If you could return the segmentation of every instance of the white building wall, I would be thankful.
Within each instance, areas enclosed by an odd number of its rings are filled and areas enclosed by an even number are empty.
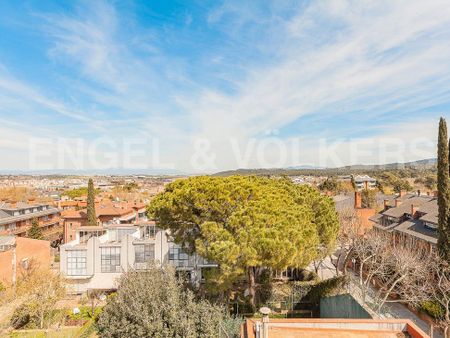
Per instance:
[[[120,243],[110,241],[116,238],[110,230],[103,236],[90,238],[85,245],[80,245],[77,240],[61,246],[60,255],[60,271],[69,281],[71,291],[78,294],[83,293],[90,289],[116,289],[122,273],[134,268],[135,258],[135,244],[140,243],[145,243],[154,244],[155,252],[155,262],[158,264],[169,264],[169,251],[170,243],[167,235],[165,231],[157,231],[155,238],[151,238],[141,239],[138,232],[131,234],[125,235]],[[67,251],[75,249],[86,248],[87,252],[86,257],[86,276],[67,276]],[[101,247],[120,247],[120,258],[121,272],[102,272],[101,265]],[[191,276],[196,280],[201,278],[200,267],[195,264],[198,271],[192,271]],[[190,258],[190,262],[200,262],[198,256]],[[194,270],[194,266],[183,267],[182,270]]]

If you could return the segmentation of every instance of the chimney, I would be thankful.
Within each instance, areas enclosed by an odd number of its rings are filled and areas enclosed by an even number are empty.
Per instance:
[[[429,190],[428,192],[427,190],[427,196],[430,196],[431,195]]]
[[[415,215],[419,208],[416,206],[412,204],[411,205],[411,215],[414,220],[416,218]]]
[[[421,191],[419,190],[417,190],[417,195],[420,196],[421,195]]]
[[[406,192],[404,190],[400,190],[399,195],[399,197],[402,197],[406,195]]]
[[[433,191],[433,195],[434,197],[438,197],[438,191]]]
[[[396,199],[395,200],[395,207],[399,207],[397,206],[401,205],[402,202],[400,200]]]
[[[388,209],[388,205],[389,201],[388,199],[384,199],[383,203],[384,205],[384,210],[387,210]]]
[[[359,209],[363,207],[362,206],[361,193],[357,191],[355,191],[354,202],[354,207],[355,209]]]
[[[13,209],[17,208],[17,201],[10,201],[10,203],[9,203],[11,208]]]

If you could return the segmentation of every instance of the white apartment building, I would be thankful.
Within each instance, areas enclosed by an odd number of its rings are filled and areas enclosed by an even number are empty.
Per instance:
[[[82,227],[77,231],[76,239],[60,247],[60,270],[63,276],[67,279],[70,286],[69,292],[81,294],[91,290],[113,290],[117,288],[117,283],[122,273],[134,269],[146,269],[148,262],[154,261],[158,264],[172,264],[179,271],[184,271],[189,277],[192,283],[197,284],[201,282],[203,269],[217,266],[196,255],[187,255],[180,246],[172,242],[166,231],[159,230],[151,220],[138,225],[128,224],[114,224],[104,227]]]
[[[355,185],[355,189],[358,191],[367,190],[365,189],[371,190],[376,188],[377,180],[368,176],[369,175],[357,175],[352,177]]]

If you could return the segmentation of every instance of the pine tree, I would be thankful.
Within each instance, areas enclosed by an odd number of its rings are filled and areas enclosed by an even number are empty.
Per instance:
[[[218,263],[220,269],[213,277],[216,290],[225,293],[229,286],[243,278],[247,279],[250,304],[256,305],[256,288],[257,278],[264,269],[283,270],[289,267],[303,268],[307,266],[315,259],[324,257],[335,250],[336,237],[339,230],[339,221],[333,200],[323,195],[309,186],[293,184],[290,180],[259,177],[230,176],[226,177],[209,177],[203,176],[175,181],[153,200],[148,210],[149,216],[156,220],[158,227],[170,230],[172,234],[176,234],[176,241],[190,252],[195,252],[211,261]]]
[[[33,218],[32,220],[32,224],[29,230],[28,229],[27,237],[33,239],[37,239],[42,240],[43,238],[42,230],[39,226],[38,222],[36,218]]]
[[[438,207],[439,212],[438,223],[438,229],[439,233],[438,242],[438,249],[440,254],[444,257],[450,257],[450,247],[448,230],[448,226],[450,210],[449,211],[450,203],[449,176],[449,151],[447,131],[446,121],[441,117],[439,125],[438,146]]]
[[[95,194],[93,180],[89,179],[88,185],[87,206],[87,225],[90,226],[97,226],[97,219],[95,211]]]

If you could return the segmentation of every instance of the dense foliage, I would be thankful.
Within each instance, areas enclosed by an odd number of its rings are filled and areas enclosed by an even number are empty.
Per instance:
[[[373,190],[365,189],[361,191],[361,204],[362,208],[376,208],[377,204],[376,194],[376,190]]]
[[[55,305],[66,293],[64,282],[60,276],[51,271],[45,269],[41,269],[33,267],[31,262],[31,265],[27,271],[23,271],[17,285],[17,294],[23,296],[25,301],[22,305],[16,308],[10,321],[11,326],[15,328],[47,328],[53,320]]]
[[[81,198],[79,197],[87,196],[88,192],[88,188],[86,187],[82,187],[78,188],[69,190],[63,192],[62,195],[67,196],[72,199]],[[100,189],[95,189],[95,193],[99,193],[100,191]]]
[[[155,219],[159,227],[170,230],[175,242],[180,243],[190,252],[196,251],[202,256],[219,264],[218,284],[228,284],[243,276],[247,276],[250,295],[253,301],[255,276],[259,268],[268,268],[282,270],[288,267],[304,267],[313,260],[330,252],[334,247],[339,225],[334,202],[311,187],[295,185],[290,180],[255,177],[232,176],[228,177],[196,177],[176,181],[167,186],[165,191],[154,199],[149,208],[149,216]]]
[[[117,293],[109,297],[106,305],[100,315],[98,323],[100,337],[184,337],[188,338],[205,337],[220,337],[220,326],[225,314],[222,309],[203,300],[197,301],[191,291],[186,289],[176,277],[174,269],[170,267],[150,267],[150,270],[128,272],[122,276]]]

